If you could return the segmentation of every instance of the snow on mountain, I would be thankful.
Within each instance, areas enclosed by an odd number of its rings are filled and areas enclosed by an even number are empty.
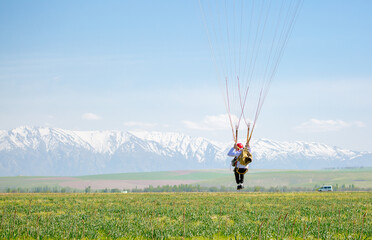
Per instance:
[[[353,151],[343,149],[336,147],[331,147],[327,145],[319,143],[294,142],[282,142],[272,141],[265,139],[260,139],[252,144],[255,149],[255,153],[257,158],[274,159],[278,157],[285,157],[289,156],[294,155],[305,157],[317,157],[321,156],[325,158],[336,158],[340,160],[350,159],[355,157],[360,156],[360,153]]]
[[[226,156],[227,151],[231,148],[231,143],[217,143],[201,137],[192,137],[177,133],[144,132],[104,131],[74,131],[55,128],[27,127],[20,127],[7,131],[0,131],[0,176],[23,175],[79,175],[144,171],[155,171],[197,169],[225,168],[229,166],[231,158]],[[251,143],[254,160],[250,166],[256,168],[283,169],[316,169],[334,167],[349,167],[372,166],[372,153],[347,150],[318,143],[294,142],[281,142],[264,139],[259,139]]]
[[[124,132],[116,131],[75,131],[73,132],[71,131],[72,134],[76,134],[78,136],[84,141],[90,145],[94,150],[95,152],[100,153],[105,153],[112,154],[123,144],[128,141],[130,141],[131,137],[130,134]]]
[[[23,126],[23,127],[16,128],[9,131],[3,131],[0,135],[0,151],[5,150],[12,150],[16,148],[23,149],[32,149],[36,150],[44,147],[48,151],[53,150],[58,144],[62,143],[68,145],[78,145],[88,149],[90,149],[89,145],[77,135],[73,131],[69,131],[61,129],[42,128],[32,127],[27,127]]]
[[[366,152],[360,152],[343,149],[337,147],[333,147],[320,143],[310,143],[298,141],[296,142],[281,142],[264,139],[260,139],[252,143],[253,148],[252,149],[253,155],[256,161],[253,165],[260,168],[277,168],[281,169],[285,168],[290,169],[315,169],[324,168],[347,167],[372,166],[372,153]]]
[[[206,139],[199,137],[191,137],[180,133],[176,133],[170,132],[171,133],[151,132],[133,132],[134,135],[142,139],[159,143],[162,146],[170,149],[176,152],[180,153],[186,158],[190,158],[195,157],[199,162],[203,162],[206,151],[210,148],[219,149],[217,145]],[[225,154],[220,155],[220,152],[216,152],[217,156],[216,160],[219,160],[223,161]]]

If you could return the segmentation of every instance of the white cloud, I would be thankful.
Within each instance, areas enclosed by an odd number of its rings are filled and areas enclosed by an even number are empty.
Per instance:
[[[338,131],[345,128],[354,127],[365,127],[364,123],[360,121],[347,122],[340,120],[327,120],[311,119],[308,121],[304,122],[299,125],[295,127],[296,130],[302,132],[323,132]]]
[[[81,117],[86,120],[100,120],[101,118],[101,117],[93,113],[84,113]]]
[[[217,130],[221,130],[230,129],[230,123],[229,118],[227,114],[219,114],[221,115],[210,116],[206,116],[201,122],[197,122],[187,121],[188,120],[183,121],[187,128],[197,130],[213,131]],[[235,121],[237,118],[236,116],[232,116],[232,117]]]
[[[155,123],[141,122],[124,122],[123,125],[127,127],[136,128],[151,128],[156,126],[156,124]]]

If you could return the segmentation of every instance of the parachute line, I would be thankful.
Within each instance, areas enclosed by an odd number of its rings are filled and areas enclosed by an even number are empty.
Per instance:
[[[290,36],[293,31],[294,25],[299,15],[300,10],[303,4],[303,0],[198,0],[203,19],[205,29],[208,36],[209,47],[218,78],[222,84],[225,106],[235,143],[237,139],[237,131],[243,119],[245,124],[248,128],[247,141],[251,140],[254,131],[272,82],[277,72]]]

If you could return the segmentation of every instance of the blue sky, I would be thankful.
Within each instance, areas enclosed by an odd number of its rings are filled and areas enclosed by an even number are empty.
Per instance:
[[[225,123],[225,106],[209,51],[208,40],[197,0],[173,1],[37,1],[0,1],[0,129],[6,130],[22,125],[58,127],[75,130],[136,130],[175,131],[222,141],[231,141],[231,131]],[[313,141],[355,150],[372,151],[371,137],[372,133],[372,43],[372,1],[327,1],[313,0],[305,1],[261,114],[254,137],[288,141]]]

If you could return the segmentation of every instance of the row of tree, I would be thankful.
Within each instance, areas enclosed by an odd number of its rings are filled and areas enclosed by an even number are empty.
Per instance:
[[[131,189],[120,189],[116,188],[112,189],[93,189],[89,186],[84,189],[77,189],[68,187],[50,186],[45,186],[30,188],[23,188],[19,187],[15,188],[7,188],[4,192],[11,193],[112,193],[145,192],[235,192],[237,188],[233,187],[221,186],[217,187],[213,186],[205,186],[185,184],[179,185],[167,185],[159,186],[155,187],[150,185],[149,187],[142,189],[137,188]],[[253,186],[249,186],[242,190],[248,192],[298,192],[315,191],[322,186],[316,185],[312,188],[300,187],[293,187],[281,186],[273,187]],[[349,185],[344,184],[340,186],[337,184],[333,186],[333,191],[372,191],[372,188],[361,188],[357,187],[353,184]]]

